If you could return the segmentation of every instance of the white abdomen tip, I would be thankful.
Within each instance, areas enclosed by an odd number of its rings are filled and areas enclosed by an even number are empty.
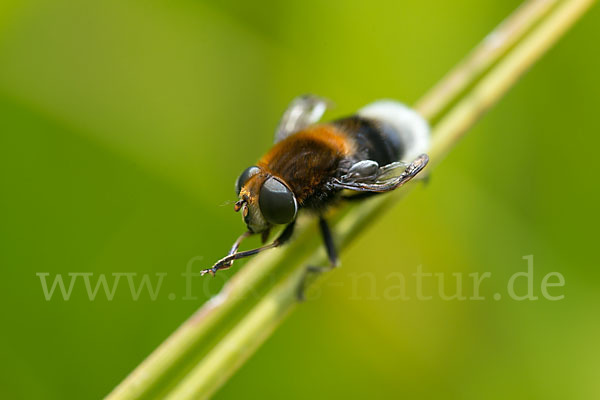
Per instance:
[[[413,109],[397,101],[391,100],[379,100],[368,105],[360,109],[357,114],[362,117],[378,120],[388,124],[394,128],[398,133],[405,149],[404,153],[402,157],[402,161],[411,161],[421,154],[425,153],[429,150],[430,142],[430,129],[429,125],[425,119]]]

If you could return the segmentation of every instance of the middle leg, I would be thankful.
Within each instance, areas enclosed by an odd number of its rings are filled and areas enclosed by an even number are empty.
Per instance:
[[[307,266],[298,287],[297,296],[299,301],[303,301],[305,297],[304,296],[308,274],[319,274],[330,270],[336,267],[340,264],[332,233],[326,220],[320,215],[319,225],[325,248],[329,262],[329,266]]]

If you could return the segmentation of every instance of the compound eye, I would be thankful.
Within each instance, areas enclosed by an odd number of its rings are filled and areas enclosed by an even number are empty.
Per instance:
[[[269,222],[273,224],[284,224],[292,222],[296,215],[298,207],[294,194],[278,179],[271,177],[265,181],[260,191],[259,198],[259,204],[260,210],[264,218]]]
[[[251,166],[251,167],[246,168],[238,178],[235,185],[236,193],[239,197],[240,192],[242,188],[250,178],[260,172],[259,168],[255,166]]]

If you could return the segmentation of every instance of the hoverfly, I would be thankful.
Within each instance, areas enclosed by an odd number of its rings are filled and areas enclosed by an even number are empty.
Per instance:
[[[241,211],[248,230],[235,241],[227,255],[208,269],[201,271],[202,275],[231,267],[234,261],[284,244],[292,236],[298,211],[305,209],[318,215],[320,229],[331,267],[338,265],[338,258],[330,228],[323,216],[326,210],[340,199],[356,200],[396,189],[415,177],[428,163],[429,129],[427,122],[413,110],[399,102],[388,100],[380,100],[365,106],[354,115],[327,123],[317,124],[330,103],[324,99],[311,94],[295,98],[284,114],[276,131],[274,145],[256,164],[245,169],[237,180],[235,187],[239,199],[234,206],[236,212]],[[241,242],[250,235],[261,234],[264,245],[271,230],[276,225],[286,225],[281,234],[271,243],[255,249],[237,252]],[[359,192],[353,195],[343,196],[344,191]]]

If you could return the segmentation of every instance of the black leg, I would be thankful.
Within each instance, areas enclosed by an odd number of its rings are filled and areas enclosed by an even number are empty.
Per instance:
[[[236,253],[243,240],[251,235],[252,235],[252,233],[248,231],[246,232],[245,232],[235,241],[230,250],[228,253],[228,256],[233,254]]]
[[[254,255],[268,249],[274,248],[282,245],[290,239],[294,231],[295,221],[291,222],[293,223],[288,224],[279,237],[269,244],[258,248],[241,252],[236,252],[237,250],[236,243],[238,247],[240,239],[238,239],[227,256],[223,258],[216,263],[211,268],[200,271],[201,275],[205,275],[206,273],[210,273],[214,276],[218,270],[230,268],[233,263],[236,260]]]
[[[304,301],[304,294],[306,287],[306,281],[309,274],[319,274],[331,270],[339,265],[339,261],[332,234],[327,221],[321,216],[319,220],[319,225],[328,257],[330,265],[325,267],[321,266],[307,266],[303,276],[298,286],[297,293],[297,297],[299,301]]]
[[[323,217],[320,217],[319,224],[321,232],[324,242],[327,253],[331,266],[333,267],[337,266],[339,262],[332,234],[327,222]]]

